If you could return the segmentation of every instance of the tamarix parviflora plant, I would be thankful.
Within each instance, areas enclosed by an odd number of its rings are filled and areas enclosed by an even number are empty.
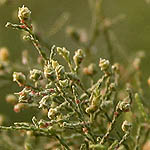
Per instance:
[[[21,87],[21,91],[12,95],[8,95],[6,99],[9,102],[14,104],[14,111],[19,113],[22,109],[35,108],[40,112],[34,115],[31,123],[25,122],[16,122],[11,126],[0,126],[1,141],[5,141],[3,147],[12,150],[19,150],[23,149],[28,150],[34,149],[35,150],[79,150],[140,150],[149,139],[150,123],[147,112],[142,103],[142,90],[140,87],[140,79],[136,80],[136,84],[132,86],[128,83],[126,90],[120,87],[121,69],[119,63],[111,64],[108,60],[100,58],[98,71],[95,68],[97,64],[91,64],[83,69],[81,65],[82,62],[86,56],[87,51],[80,49],[77,50],[72,58],[69,51],[65,48],[57,47],[54,44],[49,51],[49,57],[44,51],[36,35],[34,34],[31,22],[31,12],[27,7],[23,6],[18,11],[19,24],[13,24],[9,22],[5,25],[8,28],[25,31],[27,34],[24,39],[31,41],[37,50],[40,56],[40,65],[36,68],[29,70],[27,75],[21,72],[13,72],[13,80]],[[134,73],[137,79],[139,76],[139,66],[141,55],[139,55],[133,63]],[[84,76],[89,76],[92,82],[87,88],[81,78],[81,69],[83,72]],[[60,55],[66,62],[66,66],[64,66],[57,59],[56,55]],[[94,76],[97,72],[100,72],[99,77],[97,81],[94,80]],[[9,141],[11,136],[15,137],[13,142]],[[139,87],[136,93],[134,91],[134,86]],[[7,56],[5,52],[4,52],[3,56]],[[9,139],[6,143],[5,138]],[[17,95],[18,100],[17,101],[15,95]],[[126,76],[130,76],[129,72]],[[123,80],[121,84],[125,84]],[[20,144],[24,142],[24,146]],[[42,112],[47,115],[44,116]]]

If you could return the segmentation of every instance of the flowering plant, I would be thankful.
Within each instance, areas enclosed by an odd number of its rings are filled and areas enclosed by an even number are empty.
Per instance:
[[[105,59],[100,58],[99,66],[90,62],[88,67],[83,68],[82,64],[89,53],[92,45],[97,35],[97,26],[99,22],[96,23],[96,30],[94,31],[92,39],[85,48],[76,50],[73,58],[70,54],[70,51],[65,48],[57,47],[54,44],[49,50],[49,54],[46,54],[33,30],[31,22],[31,12],[27,7],[23,6],[22,8],[19,8],[18,16],[20,23],[18,24],[7,23],[6,27],[24,31],[28,33],[23,39],[31,41],[39,53],[40,59],[38,67],[33,68],[24,73],[15,71],[13,74],[13,80],[21,87],[21,91],[16,93],[13,95],[8,95],[6,100],[14,105],[14,111],[19,112],[23,109],[35,108],[39,111],[31,120],[33,122],[16,122],[11,126],[0,126],[1,134],[3,135],[2,139],[14,135],[18,136],[13,140],[19,145],[13,143],[7,145],[3,145],[2,147],[12,149],[23,149],[23,147],[18,144],[23,141],[25,150],[38,149],[74,150],[78,149],[83,150],[122,150],[126,149],[129,150],[133,149],[137,150],[141,148],[148,140],[150,128],[149,123],[150,121],[147,114],[148,110],[144,108],[142,101],[142,89],[140,85],[140,80],[139,76],[140,68],[140,63],[142,56],[138,54],[133,63],[131,71],[127,71],[127,75],[125,78],[121,67],[123,67],[117,63],[113,63],[112,55],[110,51],[110,61]],[[80,35],[73,30],[68,30],[71,37],[78,42],[80,42]],[[108,25],[104,20],[103,29],[109,45],[110,43],[108,36]],[[9,54],[3,49],[1,57],[3,62],[7,60]],[[135,74],[138,80],[132,79],[127,85],[123,83],[131,77],[130,73]],[[86,88],[83,77],[87,76],[91,80]],[[57,58],[58,55],[62,57],[66,63],[66,66],[62,65],[60,61]],[[24,54],[24,62],[27,62],[27,58]],[[83,75],[80,73],[83,69]],[[131,84],[134,80],[135,84]],[[141,129],[144,129],[142,134]],[[2,130],[7,130],[7,133]],[[95,78],[96,73],[98,77]],[[23,138],[16,138],[19,136]]]

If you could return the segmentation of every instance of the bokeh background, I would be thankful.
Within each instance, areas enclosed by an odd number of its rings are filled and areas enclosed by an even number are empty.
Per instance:
[[[5,25],[7,21],[14,23],[18,23],[17,12],[19,7],[23,5],[28,6],[32,12],[32,20],[36,31],[41,38],[49,47],[54,44],[61,47],[64,46],[72,52],[81,47],[73,41],[71,39],[66,33],[66,28],[71,25],[78,29],[81,29],[87,31],[87,36],[91,26],[91,14],[88,3],[88,0],[0,0],[0,47],[8,47],[10,54],[10,61],[13,63],[21,63],[21,55],[22,51],[26,49],[30,51],[30,55],[35,63],[36,61],[37,53],[35,49],[30,42],[26,42],[22,40],[22,37],[19,31],[17,31],[5,28]],[[137,51],[142,50],[146,52],[146,56],[143,60],[142,64],[143,80],[143,85],[147,94],[146,97],[146,103],[150,104],[149,94],[149,90],[146,82],[150,74],[150,68],[149,70],[150,62],[150,0],[104,0],[103,9],[104,15],[109,18],[112,19],[116,18],[120,16],[124,16],[123,19],[114,25],[111,30],[112,36],[114,38],[113,45],[114,45],[113,52],[116,61],[123,61],[123,63],[126,63],[127,59]],[[11,122],[16,121],[22,121],[28,120],[31,118],[33,111],[29,110],[16,114],[13,110],[12,106],[6,103],[5,96],[9,93],[15,92],[19,90],[15,82],[0,80],[0,113],[8,117]],[[99,60],[99,57],[107,58],[108,56],[105,43],[101,36],[96,40],[95,47],[96,51],[95,62]]]

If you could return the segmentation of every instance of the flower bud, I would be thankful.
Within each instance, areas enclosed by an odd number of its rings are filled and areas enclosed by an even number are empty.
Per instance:
[[[25,109],[25,105],[23,103],[19,103],[15,105],[14,106],[14,110],[16,113],[20,112],[24,107]]]
[[[60,55],[64,58],[64,59],[69,60],[70,54],[70,53],[67,49],[63,47],[64,48],[57,47],[57,51],[59,54]]]
[[[18,17],[20,21],[24,20],[27,21],[25,20],[30,20],[31,12],[28,8],[23,5],[21,8],[19,6]]]
[[[24,74],[20,72],[14,72],[13,75],[13,81],[16,81],[20,87],[21,86],[24,85],[26,82],[26,78]]]
[[[101,69],[101,71],[106,71],[109,67],[110,63],[109,60],[104,59],[100,58],[99,65],[99,66]]]
[[[114,63],[116,64],[112,65],[112,69],[113,71],[118,73],[120,68],[120,64],[118,63]]]
[[[83,73],[90,76],[94,75],[96,72],[96,68],[95,64],[91,63],[93,64],[90,64],[87,68],[86,66],[83,70]]]
[[[150,76],[147,81],[147,82],[150,87]]]
[[[10,27],[11,25],[10,21],[9,23],[8,21],[5,26],[6,27]]]
[[[30,71],[30,79],[34,81],[37,81],[42,79],[42,71],[40,70],[34,69]]]
[[[125,132],[129,131],[132,125],[131,126],[131,122],[130,124],[129,122],[125,120],[122,125],[122,130]]]
[[[133,62],[133,67],[137,70],[139,70],[141,62],[141,59],[139,58],[135,58]]]
[[[3,61],[8,61],[9,53],[7,48],[6,47],[2,47],[1,49],[0,47],[0,60]]]
[[[11,94],[10,94],[6,96],[6,100],[8,103],[15,104],[17,103],[17,97],[15,95]]]
[[[75,54],[73,58],[74,62],[77,67],[80,65],[83,60],[85,56],[84,51],[82,49],[78,49],[79,50],[75,51]]]

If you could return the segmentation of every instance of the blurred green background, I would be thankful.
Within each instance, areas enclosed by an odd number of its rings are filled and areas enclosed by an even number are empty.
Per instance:
[[[21,54],[23,50],[27,49],[30,51],[30,55],[34,60],[37,56],[37,52],[30,42],[25,42],[21,39],[21,35],[19,31],[17,31],[5,28],[5,25],[7,21],[14,23],[18,23],[17,14],[18,7],[20,7],[23,5],[28,6],[32,12],[32,17],[33,23],[36,27],[36,31],[43,41],[47,43],[50,47],[53,43],[57,46],[63,46],[72,51],[73,51],[80,47],[67,36],[66,31],[66,27],[70,25],[80,29],[84,29],[89,32],[91,24],[91,14],[88,3],[88,0],[8,0],[3,4],[1,2],[5,0],[0,0],[0,47],[6,46],[10,52],[10,60],[14,63],[21,62]],[[113,52],[116,61],[121,61],[122,59],[125,63],[129,56],[134,54],[137,50],[145,50],[146,56],[142,62],[143,66],[142,68],[143,74],[143,84],[147,93],[149,90],[146,84],[146,81],[150,74],[149,66],[150,64],[150,7],[149,1],[141,0],[104,0],[103,9],[105,16],[111,19],[115,18],[120,15],[125,15],[125,18],[112,27],[112,34],[115,38],[117,42],[112,44],[117,45],[114,47]],[[18,114],[15,113],[12,106],[6,103],[5,98],[6,94],[15,92],[20,90],[17,87],[16,83],[5,81],[0,80],[0,114],[4,114],[6,116],[12,121],[21,121],[25,118],[26,120],[30,119],[32,114],[30,110],[27,110]],[[107,58],[108,56],[106,51],[106,47],[103,40],[100,35],[95,44],[97,56],[94,61],[98,61],[100,56],[101,57]],[[55,24],[62,28],[55,33]],[[149,100],[147,97],[147,103],[150,103]],[[57,23],[62,20],[61,24]],[[125,52],[126,56],[123,55]],[[150,96],[147,94],[146,97]]]

